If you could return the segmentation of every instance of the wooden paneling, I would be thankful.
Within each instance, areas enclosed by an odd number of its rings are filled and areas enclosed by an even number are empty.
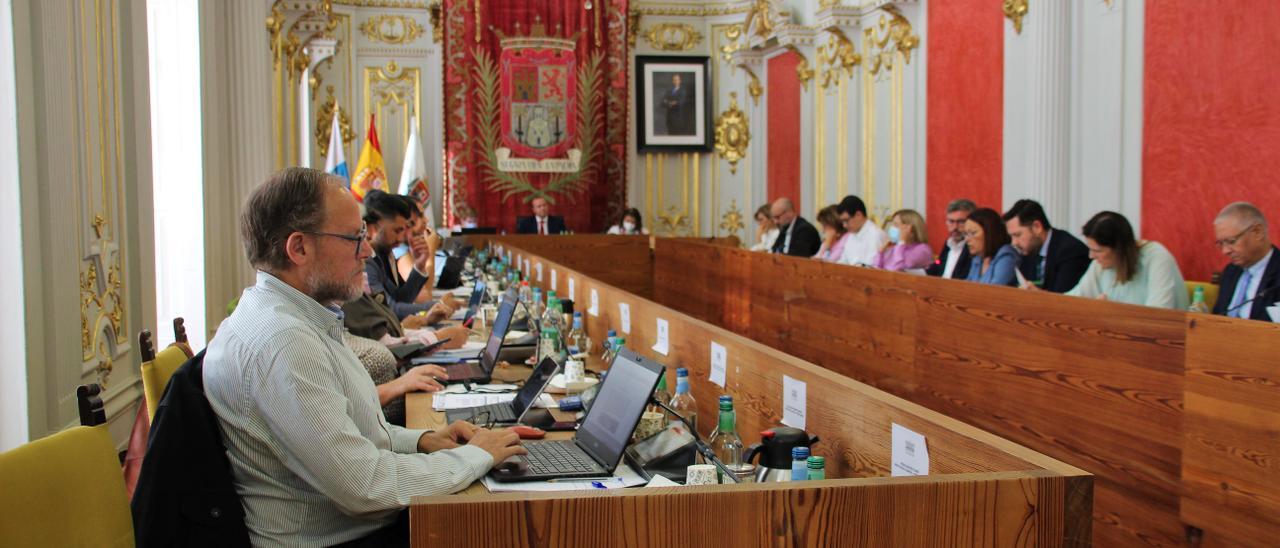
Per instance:
[[[516,247],[571,268],[638,295],[652,296],[652,268],[650,236],[617,236],[597,235],[545,236],[533,235],[467,236],[467,240],[480,247],[491,241],[509,247]]]
[[[1088,484],[1080,478],[1060,477],[1046,478],[1023,472],[1002,472],[993,474],[948,476],[941,478],[878,478],[790,484],[757,484],[570,493],[521,493],[475,496],[415,497],[410,515],[413,546],[660,546],[683,547],[730,546],[1088,546],[1087,518],[1083,529],[1070,527],[1071,516],[1088,514],[1069,510],[1067,503],[1087,499]],[[458,524],[489,524],[480,528]],[[1083,496],[1064,496],[1070,490]]]
[[[1273,546],[1280,527],[1280,367],[1276,362],[1280,327],[1276,324],[1216,317],[1191,316],[1188,322],[1185,417],[1181,477],[1185,491],[1181,512],[1184,521],[1205,530],[1205,546]]]
[[[1100,545],[1182,545],[1185,531],[1179,516],[1182,475],[1184,370],[1187,363],[1185,313],[856,268],[738,250],[715,249],[695,243],[658,240],[654,255],[656,300],[786,352],[900,396],[1092,472],[1097,476],[1094,539]],[[1206,542],[1228,528],[1204,524]],[[1238,356],[1264,368],[1257,351]],[[1280,348],[1280,335],[1256,343]],[[1272,477],[1270,494],[1280,491],[1280,482]],[[1229,423],[1216,421],[1213,427],[1230,431]]]

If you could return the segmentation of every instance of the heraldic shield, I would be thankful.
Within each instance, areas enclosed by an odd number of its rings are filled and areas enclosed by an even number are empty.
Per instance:
[[[563,157],[575,142],[577,126],[576,101],[575,52],[570,48],[503,48],[500,61],[501,119],[503,144],[517,157],[539,159]]]

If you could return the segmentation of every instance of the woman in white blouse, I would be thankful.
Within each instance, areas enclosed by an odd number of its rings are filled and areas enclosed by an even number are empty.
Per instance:
[[[613,235],[648,235],[649,233],[643,226],[641,213],[635,208],[630,208],[624,211],[622,218],[619,223],[612,226],[607,233]]]
[[[769,252],[772,248],[779,234],[779,230],[773,220],[771,216],[770,206],[767,204],[760,207],[754,214],[754,218],[757,223],[757,228],[755,242],[750,248],[751,251],[758,251]]]

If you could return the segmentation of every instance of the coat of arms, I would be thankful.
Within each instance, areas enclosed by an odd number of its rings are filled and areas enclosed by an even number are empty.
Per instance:
[[[501,118],[501,146],[496,150],[499,170],[506,171],[565,172],[578,171],[581,153],[573,147],[577,134],[577,91],[575,40],[546,36],[544,24],[537,22],[528,36],[503,37],[499,62]]]

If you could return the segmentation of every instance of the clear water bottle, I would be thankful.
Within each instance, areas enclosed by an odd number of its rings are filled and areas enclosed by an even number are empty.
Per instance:
[[[610,352],[616,341],[617,332],[613,329],[609,329],[606,338],[602,343],[603,351],[601,357],[605,364],[611,363]]]
[[[573,319],[573,326],[568,336],[569,352],[573,358],[584,358],[591,353],[591,342],[586,333],[584,327],[583,318],[581,312],[574,312]]]
[[[808,447],[794,447],[792,450],[792,468],[791,481],[803,481],[808,479],[808,471],[807,460],[810,455],[810,451]]]
[[[685,425],[692,430],[696,431],[697,427],[697,412],[696,403],[690,391],[688,376],[688,370],[682,367],[677,369],[677,374],[676,395],[671,399],[670,408],[689,422]],[[677,417],[673,417],[672,420],[681,420]]]
[[[559,363],[563,363],[561,355],[560,339],[559,334],[555,327],[545,327],[541,330],[540,337],[540,343],[538,349],[538,362],[550,356]]]
[[[724,395],[719,398],[719,418],[717,427],[711,438],[711,450],[724,466],[731,471],[736,471],[742,468],[743,443],[736,430],[736,416],[732,396]],[[726,478],[722,478],[722,483],[732,483]]]
[[[666,374],[665,367],[653,394],[654,399],[665,405],[670,406],[671,398],[666,379]],[[649,406],[649,411],[663,413],[665,418],[667,415],[665,410],[657,404]]]
[[[1207,314],[1211,311],[1205,301],[1204,288],[1203,286],[1197,286],[1194,290],[1192,302],[1188,310],[1191,312]]]

